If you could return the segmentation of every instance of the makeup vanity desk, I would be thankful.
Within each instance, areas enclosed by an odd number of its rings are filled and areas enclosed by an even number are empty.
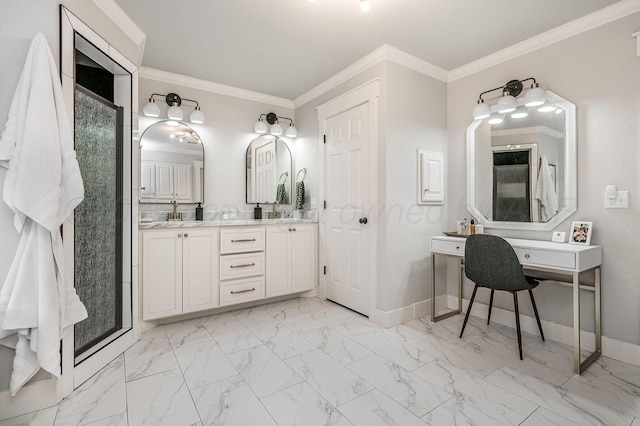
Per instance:
[[[505,238],[514,249],[522,266],[527,270],[548,272],[566,277],[566,281],[561,281],[556,279],[543,281],[573,287],[573,337],[574,373],[580,374],[601,355],[601,246],[584,246],[544,241]],[[461,237],[437,236],[431,238],[431,317],[434,322],[462,313],[462,288],[465,246],[466,239]],[[436,256],[452,257],[458,259],[458,309],[441,315],[435,315],[435,283],[436,279],[435,268]],[[595,351],[588,356],[584,361],[580,362],[580,290],[593,291],[595,308]],[[579,280],[580,274],[594,272],[594,285],[582,285]]]

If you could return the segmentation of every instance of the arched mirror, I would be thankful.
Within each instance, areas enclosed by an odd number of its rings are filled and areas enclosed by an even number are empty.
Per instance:
[[[140,203],[170,203],[174,201],[181,203],[187,203],[204,202],[203,196],[204,174],[204,151],[202,142],[199,135],[190,127],[182,123],[168,120],[158,122],[150,126],[145,130],[140,139],[141,155],[141,180]]]
[[[511,113],[498,116],[494,122],[495,112],[487,119],[476,120],[467,128],[467,192],[468,210],[478,222],[489,228],[540,230],[551,230],[575,212],[577,204],[576,120],[575,105],[547,90],[545,105],[527,108],[523,104],[523,99],[519,99],[516,114]]]
[[[276,202],[280,204],[292,204],[291,194],[292,184],[292,158],[290,150],[283,140],[271,135],[261,135],[252,141],[246,151],[246,203],[262,203],[267,204]]]

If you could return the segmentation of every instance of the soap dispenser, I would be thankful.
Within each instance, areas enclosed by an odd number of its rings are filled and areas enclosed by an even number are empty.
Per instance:
[[[195,220],[198,221],[202,221],[203,219],[203,209],[201,205],[201,202],[198,202],[196,207],[195,210]]]
[[[258,202],[257,205],[254,209],[254,219],[262,219],[262,209],[259,204]]]

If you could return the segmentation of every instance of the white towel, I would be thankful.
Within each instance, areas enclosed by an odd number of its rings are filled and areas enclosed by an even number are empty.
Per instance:
[[[65,283],[63,253],[59,227],[85,196],[80,171],[73,148],[73,135],[64,104],[61,84],[55,62],[45,37],[37,33],[32,42],[9,111],[9,116],[0,140],[0,159],[9,165],[4,184],[3,199],[14,212],[14,226],[21,235],[19,246],[6,279],[0,291],[0,344],[15,348],[10,390],[13,395],[41,368],[60,378],[60,340],[72,325],[87,317],[87,312],[70,283]]]
[[[540,159],[540,166],[537,181],[535,196],[539,202],[540,208],[540,217],[541,221],[546,222],[556,215],[558,210],[558,200],[553,180],[551,174],[551,170],[546,156],[542,155]]]

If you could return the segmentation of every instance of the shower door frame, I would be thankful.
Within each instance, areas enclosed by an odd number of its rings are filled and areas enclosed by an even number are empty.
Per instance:
[[[125,322],[130,322],[131,328],[124,332],[117,334],[90,356],[76,364],[73,330],[62,340],[62,395],[66,396],[105,366],[119,356],[139,339],[140,334],[138,318],[138,264],[137,241],[138,231],[137,222],[138,210],[136,185],[138,173],[138,154],[137,143],[134,148],[132,135],[137,129],[137,107],[138,103],[137,86],[138,71],[136,67],[105,40],[67,9],[60,4],[60,67],[64,97],[69,118],[72,124],[75,122],[74,111],[76,34],[81,37],[120,69],[124,70],[125,74],[114,75],[116,83],[114,90],[118,104],[124,108],[123,142],[123,168],[122,193],[125,203],[122,210],[126,213],[122,217],[124,229],[130,228],[130,233],[122,233],[123,274],[129,274],[129,278],[123,280],[130,288],[130,308],[123,304],[123,314]],[[74,220],[73,213],[63,225],[63,236],[65,255],[66,285],[73,285],[74,257]]]

